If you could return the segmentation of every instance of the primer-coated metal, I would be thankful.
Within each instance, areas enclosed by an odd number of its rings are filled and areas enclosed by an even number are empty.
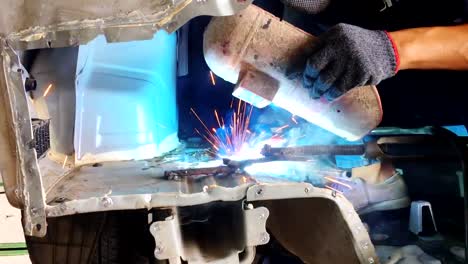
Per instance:
[[[233,14],[247,7],[253,1],[221,0],[156,0],[152,1],[140,0],[135,1],[117,0],[81,0],[77,1],[59,0],[27,0],[23,1],[5,0],[0,5],[0,65],[1,69],[0,88],[0,119],[3,123],[0,132],[0,172],[3,178],[6,193],[10,203],[16,207],[25,209],[25,231],[27,235],[44,236],[46,231],[45,202],[44,188],[41,175],[34,152],[31,125],[27,101],[23,83],[27,75],[15,51],[43,48],[67,47],[85,44],[100,34],[104,34],[108,42],[117,42],[144,39],[151,39],[157,30],[162,29],[172,32],[176,30],[192,18],[201,15],[224,16]],[[56,169],[50,169],[54,177],[52,183],[66,174]],[[53,153],[49,157],[58,155]]]
[[[116,42],[140,39],[150,39],[158,29],[164,29],[171,33],[193,18],[200,15],[223,16],[232,15],[248,6],[253,1],[221,0],[136,0],[132,1],[120,0],[79,0],[75,1],[61,0],[27,0],[23,1],[5,0],[0,5],[0,36],[5,37],[14,49],[25,49],[59,47],[64,47],[85,44],[100,34],[104,34],[109,42]]]
[[[266,230],[266,224],[269,213],[267,208],[263,207],[253,208],[251,204],[246,209],[242,210],[243,218],[231,220],[238,222],[237,229],[226,230],[230,233],[220,235],[225,235],[224,241],[218,243],[225,243],[235,237],[241,238],[238,242],[239,251],[229,247],[223,248],[226,252],[217,252],[221,257],[213,261],[203,250],[201,246],[195,245],[196,241],[192,241],[193,237],[187,236],[183,237],[182,234],[183,225],[181,224],[175,208],[172,215],[163,221],[154,222],[150,227],[150,231],[155,240],[155,257],[160,260],[167,260],[171,263],[181,263],[181,259],[193,264],[200,263],[224,263],[228,264],[247,263],[252,263],[255,250],[255,246],[268,244],[270,237]],[[210,232],[199,232],[195,238],[206,242],[211,237],[220,236]],[[213,232],[220,232],[220,227],[216,225],[211,225]],[[237,205],[241,206],[244,201],[238,201]],[[245,253],[240,256],[241,252]]]
[[[13,135],[16,140],[17,162],[18,169],[16,177],[23,184],[16,186],[15,193],[18,193],[22,199],[22,203],[24,206],[24,225],[25,233],[29,235],[44,236],[46,232],[45,197],[42,185],[42,180],[36,156],[35,146],[30,115],[29,116],[28,104],[24,87],[24,71],[15,52],[10,47],[4,47],[2,52],[3,62],[2,67],[6,82],[5,90],[4,91],[7,95],[9,109],[4,113],[0,113],[4,115],[10,112],[12,123]],[[8,167],[14,164],[1,164]],[[11,189],[11,186],[5,186],[6,189]],[[11,177],[11,175],[2,176],[5,177]]]

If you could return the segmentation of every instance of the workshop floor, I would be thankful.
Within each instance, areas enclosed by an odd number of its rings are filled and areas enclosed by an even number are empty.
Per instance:
[[[25,249],[25,241],[21,224],[21,213],[19,209],[14,208],[9,204],[5,195],[3,192],[3,187],[0,177],[0,264],[30,264],[31,262]]]

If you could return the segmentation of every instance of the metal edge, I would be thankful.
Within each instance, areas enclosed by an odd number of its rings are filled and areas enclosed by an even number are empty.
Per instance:
[[[122,210],[147,209],[165,207],[190,206],[209,203],[216,201],[235,201],[242,200],[245,196],[251,184],[245,184],[232,188],[226,188],[217,186],[213,187],[207,186],[204,188],[204,192],[190,194],[178,193],[134,194],[136,195],[105,196],[79,200],[68,201],[57,205],[47,206],[46,212],[48,217],[56,217],[68,215],[96,212]]]
[[[12,117],[11,118],[16,140],[16,148],[18,155],[19,168],[18,177],[20,176],[24,185],[21,190],[24,204],[24,209],[23,222],[25,235],[44,237],[47,229],[45,209],[45,195],[42,186],[42,181],[34,147],[34,140],[26,95],[23,83],[23,71],[17,54],[9,47],[4,47],[2,52],[4,73],[6,78],[6,90]]]
[[[0,119],[4,125],[3,126],[0,132],[0,139],[2,146],[2,155],[0,158],[2,168],[0,172],[3,181],[1,184],[8,200],[11,205],[20,209],[24,206],[20,191],[19,190],[23,183],[21,178],[17,178],[18,171],[17,164],[17,156],[16,143],[14,135],[14,130],[11,119],[12,117],[8,95],[7,90],[6,77],[7,79],[6,69],[4,66],[4,57],[0,55]],[[0,38],[0,51],[3,50],[4,44],[4,40]]]
[[[169,32],[173,32],[182,26],[186,23],[192,18],[205,15],[210,16],[230,16],[235,14],[241,11],[246,8],[251,4],[252,4],[253,0],[246,0],[242,1],[236,0],[197,0],[191,2],[188,6],[175,16],[172,22],[166,24],[163,28]]]
[[[104,18],[92,20],[80,21],[70,21],[65,23],[41,27],[33,27],[7,36],[8,44],[16,50],[21,50],[45,48],[60,47],[69,47],[87,43],[99,35],[104,34],[108,42],[117,42],[151,38],[159,29],[163,29],[170,33],[174,32],[191,19],[201,15],[220,16],[227,16],[232,15],[244,9],[254,1],[252,0],[241,1],[235,0],[187,0],[179,1],[166,9],[149,16],[137,17],[133,16]]]
[[[344,218],[353,237],[356,238],[353,242],[354,248],[357,253],[361,263],[365,263],[374,264],[379,262],[375,250],[368,233],[363,224],[359,216],[354,209],[352,205],[346,198],[334,191],[326,189],[314,187],[313,185],[306,183],[288,183],[286,184],[261,184],[253,186],[247,191],[247,196],[246,201],[250,202],[257,201],[285,199],[310,198],[323,198],[333,201],[340,210]]]

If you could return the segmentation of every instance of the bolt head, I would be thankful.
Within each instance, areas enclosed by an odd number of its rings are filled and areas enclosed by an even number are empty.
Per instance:
[[[109,197],[103,197],[101,201],[104,207],[109,207],[113,205],[113,202],[111,198]]]
[[[262,196],[263,194],[263,189],[259,188],[258,190],[257,188],[256,195],[257,196]]]
[[[164,250],[162,246],[158,245],[159,246],[156,246],[155,250],[155,254],[158,255],[162,254],[162,253]]]

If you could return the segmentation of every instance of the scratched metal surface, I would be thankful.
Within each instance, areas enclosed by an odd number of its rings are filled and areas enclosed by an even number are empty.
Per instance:
[[[287,78],[286,74],[288,66],[298,63],[315,43],[315,37],[278,18],[254,5],[250,6],[234,16],[213,18],[207,28],[204,35],[204,56],[212,71],[227,81],[234,83],[238,81],[241,70],[254,69],[278,81],[279,89],[273,102],[291,112],[336,134],[353,141],[364,136],[381,122],[382,116],[382,110],[378,93],[374,86],[366,86],[354,88],[344,95],[330,103],[319,100],[311,100],[308,95],[308,91],[301,84],[301,77],[291,80]],[[258,85],[249,89],[257,89],[264,86],[265,77],[257,80]]]

